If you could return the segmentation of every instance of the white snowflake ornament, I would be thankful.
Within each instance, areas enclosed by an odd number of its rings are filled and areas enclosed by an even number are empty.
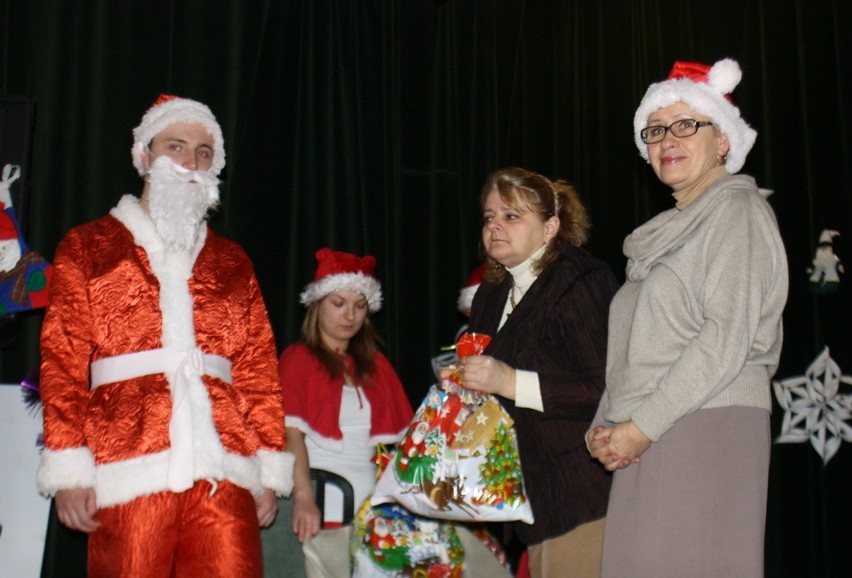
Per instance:
[[[809,441],[826,464],[837,452],[842,441],[852,442],[852,426],[848,421],[852,416],[852,396],[839,393],[841,383],[852,386],[852,376],[844,376],[836,362],[830,356],[827,346],[815,359],[806,370],[805,375],[779,380],[773,380],[772,384],[779,404],[785,411],[780,434],[775,441],[779,443],[800,443]]]

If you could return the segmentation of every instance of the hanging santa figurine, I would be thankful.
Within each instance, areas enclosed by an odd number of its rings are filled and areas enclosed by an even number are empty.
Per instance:
[[[11,200],[10,187],[20,177],[20,167],[13,165],[6,165],[3,169],[0,185],[0,314],[5,315],[46,306],[49,282],[53,266],[42,257],[28,248],[23,238]]]
[[[811,267],[807,269],[809,276],[809,290],[818,295],[829,295],[838,292],[840,288],[840,274],[845,272],[840,259],[833,251],[833,237],[840,235],[836,230],[822,230]]]

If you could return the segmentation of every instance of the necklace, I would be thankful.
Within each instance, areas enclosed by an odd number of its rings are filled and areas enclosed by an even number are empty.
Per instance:
[[[517,305],[515,298],[515,285],[513,282],[509,297],[509,299],[512,311],[514,311],[514,310]]]

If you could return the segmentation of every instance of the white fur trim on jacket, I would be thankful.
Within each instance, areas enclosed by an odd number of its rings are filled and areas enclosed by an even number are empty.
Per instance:
[[[267,450],[259,450],[257,454],[260,464],[261,487],[273,489],[280,497],[287,497],[292,493],[294,481],[293,477],[295,458],[293,454],[288,452],[275,452]]]
[[[85,487],[95,487],[98,507],[102,508],[126,503],[138,497],[168,490],[168,475],[171,456],[170,449],[161,452],[112,463],[103,464],[95,468],[96,480]],[[249,491],[256,496],[260,495],[265,487],[272,489],[279,495],[286,496],[292,491],[292,461],[287,459],[283,452],[265,452],[265,454],[280,455],[279,460],[271,459],[269,455],[261,456],[259,451],[258,456],[250,457],[224,452],[217,461],[200,463],[196,460],[196,479],[219,480],[227,480]],[[280,481],[269,475],[264,476],[264,469],[273,470],[280,467],[283,474],[279,474]],[[269,465],[273,461],[278,462]]]
[[[69,449],[59,450],[51,450],[46,448],[42,451],[40,463],[37,471],[36,480],[38,489],[41,494],[48,497],[53,497],[58,491],[73,488],[86,488],[95,486],[96,475],[95,463],[93,455],[87,446]]]
[[[286,415],[285,418],[285,427],[298,429],[320,447],[328,451],[340,453],[343,451],[343,440],[325,437],[308,425],[306,421],[299,417]],[[408,425],[395,434],[380,434],[369,437],[368,445],[375,446],[379,444],[395,444],[401,441],[408,430]]]
[[[725,59],[716,63],[711,69],[708,75],[708,83],[699,83],[687,78],[667,80],[652,84],[648,89],[634,116],[634,136],[636,145],[642,158],[648,161],[647,145],[642,142],[640,133],[647,125],[649,116],[656,111],[679,102],[685,103],[696,112],[711,119],[728,138],[730,145],[725,166],[729,174],[735,174],[742,168],[749,153],[755,142],[757,134],[741,117],[739,109],[724,97],[736,87],[742,75],[739,65],[731,59]]]

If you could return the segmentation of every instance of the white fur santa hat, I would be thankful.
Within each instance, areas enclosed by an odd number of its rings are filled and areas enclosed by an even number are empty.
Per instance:
[[[225,157],[224,142],[221,128],[209,107],[199,102],[190,99],[164,94],[157,99],[144,115],[140,124],[133,130],[134,142],[131,150],[134,166],[142,177],[146,174],[146,169],[143,161],[148,145],[154,137],[175,123],[186,123],[203,125],[214,139],[214,154],[212,163],[209,171],[217,177],[225,165]]]
[[[457,302],[458,311],[467,314],[471,307],[473,298],[482,282],[485,269],[485,265],[481,265],[473,270],[466,281],[464,286],[460,291]]]
[[[322,248],[315,253],[317,268],[312,282],[308,284],[300,295],[300,302],[306,306],[325,297],[329,294],[336,291],[352,291],[363,295],[367,300],[370,312],[375,313],[381,309],[382,299],[381,286],[375,277],[376,259],[372,256],[359,257],[353,254]]]
[[[648,161],[647,145],[641,141],[640,131],[647,127],[648,117],[656,111],[679,102],[685,103],[696,112],[709,118],[729,140],[730,146],[725,166],[729,173],[734,174],[741,169],[755,141],[757,133],[741,118],[739,109],[733,104],[729,95],[742,79],[742,72],[737,62],[731,59],[724,59],[717,62],[711,67],[700,63],[676,62],[665,81],[653,84],[649,87],[634,116],[635,141],[641,156]]]

